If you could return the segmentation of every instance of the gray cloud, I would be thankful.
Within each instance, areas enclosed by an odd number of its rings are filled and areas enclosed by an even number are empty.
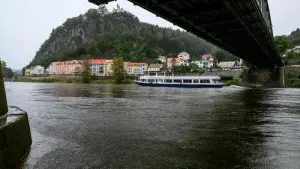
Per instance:
[[[6,61],[9,66],[13,68],[21,68],[30,62],[41,45],[49,36],[53,28],[54,28],[60,25],[68,18],[73,17],[85,12],[90,8],[96,8],[95,5],[88,3],[88,0],[51,0],[46,1],[42,0],[16,0],[12,1],[3,1],[0,7],[0,17],[1,21],[0,34],[0,52],[1,50],[0,58]],[[300,4],[300,0],[269,0],[271,11],[275,35],[288,34],[297,28],[300,28],[300,22],[297,21],[297,18],[300,14],[299,8]],[[117,2],[112,2],[107,7],[111,10],[118,3],[121,7],[139,17],[141,21],[165,27],[170,27],[177,29],[178,27],[140,8],[125,0],[120,0]]]

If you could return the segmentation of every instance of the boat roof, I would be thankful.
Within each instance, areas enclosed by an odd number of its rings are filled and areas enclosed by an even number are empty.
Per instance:
[[[157,79],[221,79],[220,76],[141,76],[141,78]]]

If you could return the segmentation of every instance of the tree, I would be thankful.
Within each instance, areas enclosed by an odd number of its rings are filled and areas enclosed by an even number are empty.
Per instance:
[[[161,60],[156,60],[155,59],[154,64],[163,64]]]
[[[115,78],[116,83],[122,83],[122,82],[124,79],[125,74],[124,67],[124,62],[122,57],[115,57],[112,61],[111,69],[112,69],[113,74]]]
[[[7,67],[7,65],[5,61],[2,61],[0,60],[2,66],[3,76],[8,78],[12,78],[14,75],[14,74],[11,68]]]
[[[290,59],[295,57],[296,55],[294,51],[290,51],[286,53],[285,59]]]
[[[103,16],[109,13],[105,5],[100,5],[98,8],[100,14]]]
[[[91,82],[91,78],[89,65],[87,60],[85,60],[83,65],[82,78],[82,82],[86,84]]]
[[[1,61],[2,67],[2,68],[6,68],[7,66],[7,65],[5,61]]]
[[[97,9],[90,9],[85,14],[75,17],[67,19],[63,24],[52,31],[49,38],[40,47],[30,65],[42,65],[46,67],[53,61],[62,61],[76,59],[87,59],[86,56],[99,57],[107,59],[111,59],[115,57],[121,57],[125,60],[131,61],[142,62],[148,61],[152,63],[156,60],[158,55],[164,55],[170,57],[177,57],[179,52],[186,51],[190,54],[191,59],[198,60],[200,55],[216,51],[220,53],[221,60],[231,60],[232,57],[228,55],[220,49],[212,45],[190,33],[178,30],[174,30],[169,28],[161,28],[157,26],[141,22],[137,17],[123,10],[119,7],[113,12],[109,12],[103,4]],[[227,58],[222,59],[223,56]]]
[[[198,72],[202,71],[197,64],[193,63],[191,63],[190,66],[192,72]]]
[[[281,56],[284,55],[284,54],[288,48],[289,47],[289,43],[287,39],[287,37],[283,36],[276,36],[274,39],[277,50]]]
[[[211,51],[212,56],[217,56],[217,47],[214,46]]]
[[[191,71],[191,66],[183,65],[178,65],[180,66],[173,65],[172,70],[173,73],[190,73]]]

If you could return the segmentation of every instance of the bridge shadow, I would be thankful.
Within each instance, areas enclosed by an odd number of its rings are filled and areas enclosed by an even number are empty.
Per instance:
[[[216,107],[214,113],[215,117],[205,128],[195,126],[196,130],[186,144],[182,145],[179,151],[183,160],[178,164],[176,168],[190,168],[188,169],[209,168],[259,168],[259,161],[261,162],[260,158],[266,155],[264,149],[263,145],[265,142],[265,136],[258,128],[258,126],[264,123],[263,117],[264,119],[268,105],[264,103],[265,96],[267,96],[269,91],[265,90],[245,90],[233,96],[231,101],[235,104],[218,104],[220,107]]]

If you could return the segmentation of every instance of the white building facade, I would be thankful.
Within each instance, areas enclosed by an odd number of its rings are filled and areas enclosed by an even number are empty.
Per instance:
[[[89,63],[90,71],[91,75],[98,76],[104,76],[104,69],[105,61],[107,60],[103,59],[91,59],[87,62]]]
[[[182,52],[178,54],[178,58],[181,60],[188,61],[190,59],[190,55],[186,52]]]
[[[49,75],[52,75],[53,73],[53,65],[51,64],[46,68],[46,72],[45,73]]]
[[[190,63],[198,65],[199,68],[203,68],[203,64],[199,61],[193,61]]]
[[[30,69],[30,73],[31,77],[33,75],[43,75],[45,72],[45,68],[39,65],[35,66],[32,66]]]
[[[158,59],[159,60],[163,63],[166,63],[166,57],[164,56],[159,56]]]

